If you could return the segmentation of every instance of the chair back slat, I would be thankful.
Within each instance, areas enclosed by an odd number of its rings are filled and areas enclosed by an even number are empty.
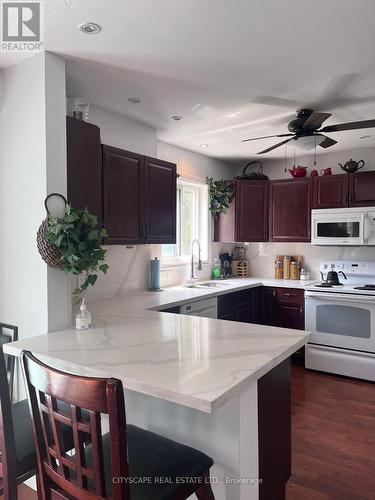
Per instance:
[[[98,496],[105,497],[105,484],[104,473],[103,456],[103,452],[101,434],[101,430],[100,415],[94,412],[90,412],[90,423],[92,431],[92,437],[93,457],[94,469],[96,476],[95,478],[96,492]]]
[[[105,483],[101,418],[101,414],[108,415],[110,428],[110,455],[112,467],[112,477],[128,477],[125,407],[122,383],[118,380],[81,377],[56,370],[39,361],[31,353],[23,352],[22,357],[24,371],[33,417],[35,445],[37,449],[38,467],[43,497],[47,498],[52,487],[69,497],[88,500],[101,499],[130,500],[128,481],[123,481],[113,485],[111,498],[108,495],[108,487]],[[67,425],[71,434],[74,447],[70,455],[66,453],[63,438],[63,429]],[[68,403],[70,414],[62,413],[60,402]],[[91,448],[90,460],[87,460],[86,449],[88,443]]]
[[[82,488],[87,488],[87,477],[82,473],[82,469],[86,469],[86,461],[85,457],[83,441],[81,437],[78,425],[81,419],[81,409],[71,405],[72,424],[73,438],[76,455],[76,460],[79,465],[77,469],[77,479],[78,485]]]

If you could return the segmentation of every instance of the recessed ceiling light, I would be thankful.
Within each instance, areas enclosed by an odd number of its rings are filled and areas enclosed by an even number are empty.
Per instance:
[[[129,97],[128,100],[128,102],[133,104],[137,104],[141,103],[141,99],[138,97]]]
[[[204,148],[209,146],[207,145],[209,144],[201,144],[200,146]]]
[[[83,33],[88,34],[96,34],[100,33],[102,29],[101,26],[96,23],[91,22],[87,22],[79,25],[79,28]]]
[[[359,139],[366,139],[371,137],[371,135],[364,135],[359,137],[361,138]]]
[[[179,121],[183,120],[184,117],[179,115],[175,115],[171,116],[171,119],[175,121]]]

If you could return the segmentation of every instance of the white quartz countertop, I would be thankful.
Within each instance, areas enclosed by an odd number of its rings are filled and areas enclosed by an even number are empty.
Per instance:
[[[18,357],[23,350],[29,350],[49,364],[61,369],[87,376],[111,376],[121,379],[125,388],[209,413],[223,404],[234,391],[239,391],[243,385],[254,382],[297,350],[307,342],[310,333],[296,330],[158,312],[157,310],[242,289],[264,285],[303,288],[312,282],[303,282],[279,280],[260,280],[248,278],[228,280],[211,289],[192,289],[181,287],[169,288],[162,292],[133,292],[121,297],[93,302],[89,306],[94,318],[94,324],[90,330],[79,332],[73,329],[32,337],[13,343],[4,345],[4,351]]]

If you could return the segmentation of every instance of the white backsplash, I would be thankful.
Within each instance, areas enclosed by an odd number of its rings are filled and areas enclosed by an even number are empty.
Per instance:
[[[126,246],[109,246],[103,247],[107,250],[106,261],[110,267],[106,275],[99,273],[96,285],[88,290],[87,297],[92,300],[116,297],[120,296],[132,290],[144,290],[148,289],[148,277],[149,261],[159,255],[159,245],[148,245]],[[188,279],[190,275],[190,262],[185,265],[161,267],[161,287],[177,285],[185,283]],[[232,244],[212,243],[210,262],[203,264],[203,269],[199,274],[199,279],[203,280],[211,278],[211,266],[215,258],[224,251],[231,251],[234,245]]]
[[[319,279],[319,274],[318,269],[321,262],[328,260],[362,260],[375,261],[375,247],[351,247],[327,246],[325,247],[312,245],[309,243],[276,243],[268,242],[266,243],[252,243],[246,244],[247,256],[250,262],[250,276],[262,278],[274,278],[274,263],[276,255],[300,255],[304,256],[306,266],[309,270],[312,279]]]

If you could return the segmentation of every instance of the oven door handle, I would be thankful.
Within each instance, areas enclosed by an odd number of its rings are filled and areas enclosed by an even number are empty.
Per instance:
[[[354,294],[332,293],[325,293],[313,292],[305,291],[305,298],[315,298],[322,299],[328,301],[343,302],[341,301],[350,302],[375,302],[375,296],[369,296],[358,294],[359,295]]]

